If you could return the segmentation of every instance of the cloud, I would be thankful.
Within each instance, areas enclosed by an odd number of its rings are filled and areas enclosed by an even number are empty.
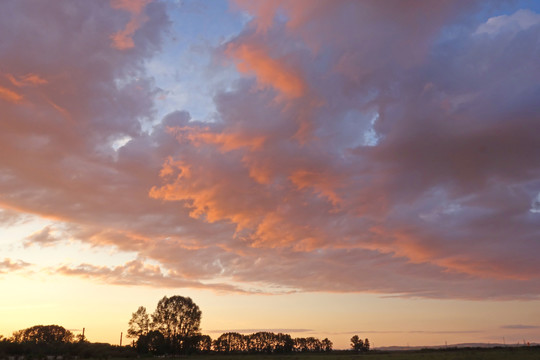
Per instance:
[[[540,326],[534,325],[529,325],[516,324],[512,325],[507,325],[501,326],[502,329],[519,330],[538,329],[540,328]]]
[[[17,78],[10,74],[5,74],[6,78],[14,85],[18,87],[32,86],[36,86],[46,84],[48,80],[42,79],[39,75],[30,73],[25,75],[20,76]]]
[[[4,260],[0,262],[0,274],[12,273],[26,268],[30,266],[31,266],[31,264],[23,261],[22,260],[18,260],[14,261],[14,260],[8,258],[4,258]]]
[[[534,65],[526,41],[534,41],[534,32],[521,32],[523,44],[515,48],[513,55],[500,55],[487,65],[485,73],[473,73],[465,69],[486,66],[486,55],[497,51],[495,47],[513,46],[509,39],[496,43],[474,37],[473,32],[440,44],[432,42],[438,29],[455,14],[468,9],[455,6],[449,13],[443,5],[433,5],[434,16],[420,34],[407,30],[406,25],[415,21],[415,14],[398,14],[395,8],[367,4],[329,5],[313,5],[304,2],[302,8],[281,4],[288,17],[285,30],[277,20],[269,27],[267,18],[262,18],[264,30],[240,36],[231,43],[236,48],[249,47],[255,40],[276,51],[272,45],[280,43],[279,51],[290,51],[283,59],[302,67],[306,88],[317,89],[321,102],[309,108],[310,137],[304,142],[295,141],[301,124],[289,120],[305,117],[305,107],[273,102],[269,89],[259,88],[254,93],[248,82],[239,83],[236,91],[216,98],[223,122],[209,130],[219,134],[242,136],[266,135],[263,147],[218,152],[214,143],[196,143],[213,159],[187,156],[182,157],[182,167],[193,171],[192,162],[200,170],[189,179],[180,175],[152,193],[154,197],[184,202],[196,218],[238,224],[237,236],[257,248],[290,248],[303,252],[300,270],[291,264],[291,274],[319,274],[318,284],[328,284],[338,260],[345,257],[338,249],[347,248],[359,263],[367,263],[379,252],[390,263],[418,275],[414,268],[433,267],[433,281],[438,278],[453,286],[451,290],[434,289],[427,278],[420,281],[423,285],[416,290],[410,281],[406,293],[421,296],[453,296],[474,282],[478,287],[466,296],[498,296],[484,291],[494,283],[507,284],[499,296],[516,296],[514,286],[527,283],[532,294],[538,290],[537,264],[524,249],[535,248],[535,220],[527,214],[531,193],[538,185],[535,175],[539,169],[531,161],[538,153],[537,139],[528,132],[536,126],[533,95],[535,91],[526,69]],[[351,13],[367,12],[374,17],[359,25],[340,16],[339,24],[356,30],[354,34],[373,33],[378,18],[399,19],[391,42],[384,41],[391,32],[379,34],[376,43],[352,36],[342,41],[316,43],[318,51],[331,60],[329,65],[312,62],[305,49],[293,50],[300,39],[313,43],[319,39],[334,39],[335,32],[310,26],[337,20],[345,9]],[[347,134],[339,131],[346,126],[360,137],[371,127],[378,141],[373,144],[347,142]],[[395,62],[379,62],[402,48],[413,36],[418,45],[405,51],[411,55]],[[512,63],[516,52],[523,52],[512,76],[522,79],[519,83],[501,74],[503,65]],[[313,289],[307,279],[281,280],[258,274],[268,282],[279,281],[293,287]],[[343,289],[376,289],[376,285],[343,279]],[[326,262],[324,272],[310,266],[310,260],[320,257]],[[517,88],[520,95],[501,98],[511,84]],[[384,73],[403,77],[401,81],[390,84]],[[286,267],[288,256],[277,250],[282,267]],[[221,194],[235,193],[234,204]],[[384,266],[371,268],[377,268],[379,279],[384,277]],[[418,13],[429,10],[418,3]],[[359,115],[351,125],[353,110]],[[515,232],[518,222],[522,229],[518,236]],[[498,98],[498,109],[490,106]],[[322,80],[317,74],[331,74]],[[205,179],[211,186],[193,179]],[[190,144],[182,137],[181,146]]]
[[[6,209],[0,209],[0,226],[7,227],[9,227],[17,224],[24,223],[28,218],[29,217],[25,214],[20,213],[12,210]]]
[[[41,246],[50,246],[62,240],[55,236],[55,229],[51,226],[47,226],[42,229],[32,234],[25,239],[25,246],[28,246],[37,244]]]
[[[503,32],[516,33],[522,30],[525,30],[540,23],[540,14],[537,14],[530,10],[526,9],[516,11],[514,14],[508,15],[503,15],[490,18],[484,23],[479,25],[475,33],[476,34],[485,34],[494,35]]]
[[[23,96],[14,91],[11,90],[3,87],[0,87],[0,98],[8,102],[16,103],[20,103],[23,99]]]
[[[164,2],[49,2],[3,1],[0,6],[0,34],[7,34],[1,48],[0,107],[4,121],[0,121],[0,206],[50,219],[54,224],[27,238],[26,242],[62,247],[57,230],[64,238],[136,254],[139,260],[108,267],[78,261],[49,271],[116,284],[150,286],[210,288],[225,291],[276,293],[302,291],[365,292],[404,297],[480,299],[537,299],[540,293],[537,197],[540,190],[537,51],[539,27],[531,22],[520,23],[532,14],[515,12],[506,18],[524,25],[509,33],[501,30],[486,36],[477,33],[489,20],[480,20],[478,2],[407,2],[353,1],[237,2],[237,7],[251,13],[252,19],[240,33],[214,48],[211,71],[200,78],[236,69],[239,73],[224,84],[212,80],[215,110],[212,121],[197,121],[181,108],[158,120],[155,100],[163,93],[144,66],[159,50],[171,23]],[[113,34],[123,34],[124,51],[110,45]]]
[[[414,330],[398,331],[388,330],[390,331],[382,330],[361,330],[359,331],[354,331],[338,333],[338,335],[345,334],[394,334],[398,333],[409,334],[465,334],[480,333],[483,331],[473,330]]]
[[[111,7],[114,9],[118,9],[126,11],[130,13],[131,17],[130,21],[128,22],[123,30],[117,32],[111,36],[113,47],[119,50],[124,50],[136,47],[133,38],[136,31],[149,19],[143,12],[146,5],[150,3],[153,0],[111,0]]]
[[[81,264],[75,267],[65,265],[55,269],[51,269],[52,273],[93,279],[104,283],[121,285],[142,286],[146,286],[162,288],[180,288],[184,287],[193,288],[205,288],[219,291],[236,292],[243,292],[243,291],[228,284],[212,283],[204,283],[197,281],[182,278],[181,274],[175,274],[174,272],[164,273],[159,266],[146,263],[142,260],[137,259],[115,267],[99,266],[88,264]]]
[[[530,212],[535,213],[540,213],[540,192],[533,200],[531,205]]]
[[[226,52],[238,61],[237,66],[239,71],[244,73],[255,72],[257,79],[261,86],[270,85],[279,91],[287,97],[294,98],[302,96],[306,91],[306,86],[303,80],[298,76],[298,72],[277,60],[270,57],[261,46],[243,44],[235,46],[231,43]]]

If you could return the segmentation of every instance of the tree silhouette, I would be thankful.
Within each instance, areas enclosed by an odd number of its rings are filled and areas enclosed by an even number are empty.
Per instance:
[[[170,346],[170,350],[174,353],[178,351],[187,351],[189,346],[192,344],[191,338],[198,335],[201,317],[201,311],[197,305],[189,297],[173,296],[169,298],[165,296],[158,302],[156,310],[152,315],[152,327],[163,334]]]
[[[72,342],[73,338],[73,334],[68,330],[61,326],[57,325],[37,325],[14,333],[13,337],[16,342],[26,342],[38,344],[43,343],[67,343]]]
[[[351,342],[351,346],[355,351],[360,352],[365,352],[369,351],[370,348],[370,344],[368,339],[367,338],[363,341],[358,335],[354,335],[350,340]]]
[[[199,335],[197,338],[197,343],[196,350],[199,352],[204,352],[202,353],[210,352],[212,349],[212,340],[210,336],[206,335]]]
[[[151,353],[157,355],[182,353],[187,354],[194,352],[204,353],[212,351],[226,353],[289,353],[294,351],[301,352],[314,352],[331,351],[333,344],[327,337],[322,341],[314,337],[302,338],[293,338],[288,334],[268,332],[259,332],[249,335],[245,335],[235,332],[226,332],[213,341],[208,335],[202,335],[199,328],[201,317],[201,311],[191,298],[176,295],[169,298],[165,296],[159,301],[155,310],[151,317],[151,323],[145,307],[141,306],[133,313],[129,322],[128,337],[138,338],[135,345],[137,352],[141,354]],[[362,341],[356,336],[357,340],[363,345]]]
[[[322,349],[322,351],[328,352],[332,351],[333,345],[332,341],[331,341],[327,338],[326,338],[321,341]]]
[[[236,332],[223,333],[219,338],[215,340],[214,345],[214,349],[218,352],[244,352],[248,350],[248,346],[249,338],[243,335]]]
[[[307,352],[308,350],[307,346],[307,342],[305,338],[296,338],[294,339],[293,340],[293,350],[297,352]]]
[[[275,334],[268,332],[260,332],[249,335],[249,345],[250,351],[261,353],[261,352],[270,353],[274,350],[275,344],[274,346],[275,340]]]
[[[147,334],[149,330],[150,320],[149,315],[148,315],[144,306],[140,306],[136,312],[132,313],[132,317],[129,322],[129,327],[127,333],[127,337],[132,338],[139,338],[139,337]]]
[[[278,333],[277,335],[274,335],[274,352],[283,353],[287,353],[292,351],[293,347],[293,340],[289,334]]]
[[[362,339],[360,339],[358,335],[354,335],[350,340],[351,342],[351,346],[353,349],[353,350],[357,351],[357,352],[362,350],[363,348],[363,343]]]
[[[167,343],[165,338],[162,333],[156,330],[151,330],[147,334],[139,336],[139,337],[136,343],[136,348],[139,353],[150,353],[154,355],[162,355],[166,353],[167,349]]]
[[[369,351],[370,349],[370,343],[367,337],[366,339],[365,337],[363,350],[365,351]]]

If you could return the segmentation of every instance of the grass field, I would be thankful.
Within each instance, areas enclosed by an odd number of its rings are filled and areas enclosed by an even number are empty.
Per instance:
[[[505,348],[473,349],[455,349],[433,350],[409,351],[381,352],[371,352],[367,354],[356,354],[344,352],[335,352],[328,354],[308,354],[304,353],[296,354],[274,354],[270,355],[250,354],[224,355],[226,354],[202,355],[192,356],[198,360],[364,360],[441,360],[536,360],[540,360],[540,347],[509,347]]]

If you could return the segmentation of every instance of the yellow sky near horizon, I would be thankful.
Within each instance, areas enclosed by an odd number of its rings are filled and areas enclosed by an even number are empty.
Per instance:
[[[508,329],[503,326],[531,324],[530,320],[540,318],[539,301],[474,301],[407,299],[365,294],[300,293],[283,295],[236,295],[203,290],[182,289],[168,290],[154,288],[100,284],[88,280],[36,273],[2,278],[3,295],[0,299],[0,334],[9,337],[13,331],[36,325],[58,324],[74,331],[84,328],[89,341],[118,344],[121,331],[125,336],[130,315],[140,306],[145,306],[150,314],[161,297],[175,295],[190,296],[202,310],[202,333],[210,335],[215,340],[222,332],[235,331],[242,332],[269,331],[290,333],[294,337],[313,336],[332,340],[336,349],[348,348],[350,337],[355,334],[368,338],[376,346],[411,346],[436,345],[471,342],[503,342],[503,337],[508,344],[526,341],[537,341],[539,329]]]

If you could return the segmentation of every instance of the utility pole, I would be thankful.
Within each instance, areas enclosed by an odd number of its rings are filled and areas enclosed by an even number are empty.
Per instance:
[[[121,332],[120,339],[120,346],[122,346],[122,340],[123,332]]]

